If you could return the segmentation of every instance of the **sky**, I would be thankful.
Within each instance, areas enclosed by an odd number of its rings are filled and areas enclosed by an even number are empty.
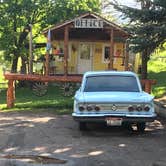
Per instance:
[[[118,2],[127,6],[136,7],[138,3],[137,3],[133,0],[117,0]]]
[[[113,7],[109,7],[105,9],[104,8],[103,13],[111,14],[110,15],[114,17],[118,24],[119,22],[121,25],[122,22],[126,22],[127,20],[126,21],[121,19],[120,17],[121,13],[117,12]],[[139,3],[134,0],[116,0],[120,5],[124,5],[136,8],[139,8]],[[109,0],[110,2],[114,0]]]

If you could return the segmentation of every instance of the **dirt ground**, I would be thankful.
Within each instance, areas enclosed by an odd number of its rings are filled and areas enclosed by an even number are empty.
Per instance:
[[[21,155],[39,155],[50,156],[65,160],[73,166],[159,166],[159,163],[166,164],[166,121],[159,119],[154,122],[148,124],[145,133],[141,134],[136,132],[130,133],[120,127],[107,127],[103,125],[95,125],[91,124],[88,131],[80,132],[77,124],[70,115],[58,116],[54,114],[45,112],[35,113],[28,112],[26,113],[0,113],[0,147],[1,157],[8,154]]]

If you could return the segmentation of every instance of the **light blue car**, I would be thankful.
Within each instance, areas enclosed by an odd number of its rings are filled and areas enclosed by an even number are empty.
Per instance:
[[[115,126],[120,125],[125,125],[130,126],[136,123],[138,131],[143,132],[146,126],[146,122],[151,122],[155,120],[156,116],[154,108],[153,97],[147,93],[142,90],[141,85],[139,79],[135,73],[125,71],[121,72],[115,71],[101,71],[99,72],[88,72],[84,74],[82,82],[80,89],[76,93],[74,99],[74,111],[72,115],[75,120],[79,122],[79,126],[80,130],[85,130],[87,126],[87,122],[105,122],[109,125]]]

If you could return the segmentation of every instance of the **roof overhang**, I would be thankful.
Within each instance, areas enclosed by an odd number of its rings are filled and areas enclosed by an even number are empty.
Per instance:
[[[57,30],[62,29],[66,26],[73,25],[75,20],[78,19],[91,17],[96,19],[100,19],[103,20],[104,23],[111,29],[113,28],[114,30],[119,31],[125,35],[125,36],[129,36],[129,33],[124,30],[123,28],[116,24],[106,19],[95,13],[89,12],[87,13],[86,13],[74,18],[75,19],[70,20],[66,20],[66,21],[55,25],[48,28],[44,30],[43,31],[42,33],[46,36],[49,29],[52,31],[56,31]],[[104,30],[104,27],[103,28]]]

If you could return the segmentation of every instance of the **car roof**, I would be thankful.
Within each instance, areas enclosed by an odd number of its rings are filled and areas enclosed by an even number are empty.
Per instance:
[[[128,71],[89,71],[85,73],[84,76],[85,77],[91,76],[106,75],[115,75],[130,76],[137,76],[134,72]]]

